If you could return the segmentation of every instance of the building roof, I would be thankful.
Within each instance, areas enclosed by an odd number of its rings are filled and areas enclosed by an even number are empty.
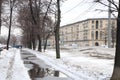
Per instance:
[[[84,19],[86,20],[79,21],[72,23],[61,26],[61,27],[65,27],[79,23],[80,23],[91,20],[108,20],[108,18],[90,18],[88,19]],[[117,18],[112,18],[110,19],[115,20]]]

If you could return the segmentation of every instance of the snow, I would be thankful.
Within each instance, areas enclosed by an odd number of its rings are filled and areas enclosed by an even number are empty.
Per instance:
[[[0,57],[0,65],[1,63],[0,68],[0,80],[30,80],[30,77],[28,75],[27,69],[25,68],[22,60],[21,59],[20,54],[20,50],[14,49],[10,49],[9,51],[5,50],[2,51]]]
[[[113,69],[114,59],[115,49],[111,48],[95,47],[84,47],[80,48],[74,48],[76,49],[70,48],[62,48],[61,53],[61,59],[56,59],[55,56],[56,54],[54,49],[49,49],[44,52],[35,51],[30,49],[24,48],[22,49],[25,51],[29,52],[33,54],[42,61],[50,67],[48,68],[54,69],[52,70],[57,70],[69,77],[72,80],[109,80],[110,76],[111,77]],[[20,54],[20,50],[18,49],[12,49],[12,47],[9,51],[5,50],[2,51],[0,57],[0,65],[1,63],[0,70],[0,80],[31,80],[28,74],[28,69],[24,66],[23,61],[21,58]],[[48,77],[44,77],[44,79],[39,79],[42,80],[59,80],[59,78],[54,79],[50,76],[46,76]],[[63,76],[61,80],[68,80],[64,77]],[[46,67],[43,63],[42,67]]]
[[[87,47],[88,48],[73,49],[69,48],[71,49],[62,50],[61,53],[61,59],[55,59],[55,50],[48,50],[45,52],[41,53],[37,51],[33,51],[28,49],[24,49],[32,53],[36,54],[37,57],[41,59],[46,63],[51,66],[56,70],[58,70],[70,77],[71,79],[76,80],[106,80],[110,78],[113,70],[114,59],[113,59],[114,57],[115,49],[104,48],[100,47],[93,48]],[[94,54],[92,53],[96,53],[96,56],[91,56],[91,54]],[[109,56],[105,57],[107,56],[105,55],[111,55]],[[111,57],[112,55],[112,59]],[[102,56],[99,56],[100,55]]]
[[[42,79],[34,79],[37,80],[70,80],[66,78],[61,78],[48,76],[49,77],[45,77]]]

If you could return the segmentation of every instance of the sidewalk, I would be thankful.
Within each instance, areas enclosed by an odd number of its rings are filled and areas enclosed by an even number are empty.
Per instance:
[[[10,49],[9,51],[5,50],[2,51],[0,57],[0,65],[1,63],[0,68],[0,80],[30,80],[29,76],[27,72],[27,70],[24,66],[23,61],[21,59],[20,54],[20,50],[14,49]]]

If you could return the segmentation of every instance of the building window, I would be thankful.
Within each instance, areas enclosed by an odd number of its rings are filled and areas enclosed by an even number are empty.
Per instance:
[[[94,20],[92,20],[92,24],[94,24]]]
[[[88,20],[86,23],[86,28],[88,28]]]
[[[92,25],[92,29],[94,29],[94,25]]]
[[[77,26],[76,31],[79,32],[79,27],[78,28]]]
[[[96,29],[98,29],[98,21],[96,21]]]
[[[96,31],[96,40],[98,40],[98,31]]]
[[[88,35],[88,31],[86,30],[84,30],[84,36]]]
[[[79,27],[78,23],[76,26],[77,27]]]
[[[64,32],[61,32],[61,35],[64,35]]]

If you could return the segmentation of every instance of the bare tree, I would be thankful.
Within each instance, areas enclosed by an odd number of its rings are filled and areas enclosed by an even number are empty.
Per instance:
[[[60,38],[59,33],[60,24],[61,20],[59,19],[61,19],[61,15],[60,4],[60,0],[57,0],[57,18],[55,28],[55,32],[54,30],[55,34],[55,39],[56,51],[56,58],[59,59],[60,57],[60,47],[59,42]]]
[[[50,12],[50,7],[52,3],[52,0],[50,0],[50,2],[48,4],[47,6],[46,4],[47,8],[45,14],[43,17],[42,23],[42,27],[43,39],[44,47],[44,51],[45,51],[47,44],[47,40],[49,37],[52,30],[51,25],[52,25],[51,21],[53,20],[48,17],[49,10]],[[46,26],[47,26],[47,27],[46,28]],[[48,28],[48,26],[49,26],[49,27]]]
[[[10,43],[10,44],[14,46],[15,45],[17,44],[17,37],[16,36],[12,34],[11,36]]]
[[[6,44],[7,38],[4,36],[0,36],[0,43],[2,44]]]
[[[119,55],[120,51],[120,27],[119,29],[120,24],[120,0],[119,1],[119,6],[118,4],[119,7],[117,8],[118,12],[117,21],[117,34],[116,39],[117,37],[116,42],[116,46],[115,59],[114,68],[113,73],[111,79],[112,80],[120,80],[120,53]]]
[[[120,80],[120,29],[119,26],[120,26],[120,0],[118,0],[118,4],[116,4],[115,0],[106,0],[109,2],[113,5],[111,8],[111,11],[117,11],[118,12],[118,16],[117,17],[116,51],[115,51],[115,63],[114,63],[114,69],[113,69],[113,73],[111,78],[111,80]],[[111,7],[106,4],[102,2],[102,0],[96,0],[98,2],[108,7]],[[113,6],[115,6],[113,7]]]
[[[2,8],[2,4],[3,0],[0,0],[0,34],[1,32],[1,26],[2,20],[1,20]]]
[[[8,37],[7,44],[7,51],[9,48],[10,37],[11,31],[12,20],[13,8],[16,0],[10,0],[10,4],[9,2],[10,6],[10,16],[9,29]]]
[[[0,0],[0,34],[1,32],[2,20],[2,18],[3,6],[2,6],[4,3],[5,2],[8,0]]]
[[[50,35],[54,33],[54,28],[52,19],[49,17],[48,16],[45,22],[46,26],[45,27],[44,34],[43,39],[44,37],[44,52],[46,49],[47,45],[47,41],[50,36]]]
[[[32,18],[28,16],[30,16],[30,11],[28,6],[25,6],[20,9],[18,15],[19,13],[18,19],[19,25],[20,23],[20,28],[21,28],[23,32],[23,36],[22,41],[25,46],[32,49],[33,48],[32,41],[34,37],[35,39],[35,32],[33,32],[34,30],[34,25],[32,23]]]
[[[21,15],[24,15],[22,14],[26,15],[29,14],[29,18],[28,15],[26,19],[26,16],[24,20],[24,18],[22,19],[21,19],[20,23],[22,27],[23,25],[23,30],[25,31],[24,34],[25,34],[23,37],[25,36],[29,37],[26,39],[29,39],[30,37],[31,40],[26,41],[28,40],[22,41],[28,44],[27,42],[31,42],[29,44],[31,47],[32,45],[34,49],[35,48],[34,45],[36,42],[36,41],[40,42],[38,44],[38,51],[42,51],[42,49],[41,45],[44,43],[41,43],[45,41],[44,48],[45,51],[47,43],[47,39],[48,39],[50,34],[51,34],[52,31],[53,33],[54,26],[51,24],[53,24],[52,17],[51,19],[49,15],[51,15],[52,14],[53,16],[52,10],[53,11],[55,11],[51,9],[54,8],[50,6],[55,5],[57,4],[54,4],[55,2],[52,3],[52,0],[49,1],[45,0],[47,1],[37,0],[29,0],[28,5],[25,6],[28,6],[29,11],[27,10],[23,10],[26,12],[26,11],[30,13],[27,13],[23,14],[25,13],[22,11]],[[59,33],[58,25],[60,28],[60,22],[59,22],[60,20],[58,18],[61,18],[59,17],[57,18],[56,22],[57,21],[55,26],[55,30],[56,34],[60,34]],[[58,2],[59,3],[58,7],[59,5],[58,15],[60,15],[59,11],[60,9],[60,3]],[[25,35],[26,31],[29,30],[31,32],[27,32]],[[28,30],[27,27],[25,26],[29,26],[29,28]],[[19,20],[21,17],[23,16],[19,17]],[[32,37],[35,36],[36,36],[36,37]],[[57,40],[59,39],[58,37]],[[26,20],[27,18],[27,22]],[[37,37],[37,39],[35,38]],[[31,34],[32,33],[34,34]],[[58,42],[59,44],[59,41]]]
[[[36,27],[37,28],[37,34],[36,33],[38,40],[39,43],[38,43],[38,51],[40,51],[40,52],[42,51],[41,43],[42,44],[42,36],[41,36],[41,33],[42,31],[41,31],[41,27],[40,24],[41,24],[41,21],[40,21],[40,12],[41,12],[41,0],[38,1],[38,2],[37,2],[37,0],[32,1],[32,0],[29,0],[29,8],[30,8],[31,15],[33,23]],[[33,7],[34,5],[35,7]],[[33,3],[35,3],[33,4]],[[33,9],[34,8],[34,10]],[[38,3],[38,4],[37,3]]]
[[[32,16],[33,23],[36,27],[37,28],[36,33],[37,31],[38,43],[39,41],[38,46],[38,51],[40,51],[41,53],[42,49],[42,45],[43,43],[42,42],[44,41],[45,31],[45,26],[47,25],[45,25],[49,10],[50,10],[50,5],[51,7],[52,0],[49,1],[51,2],[47,1],[47,0],[42,2],[41,0],[33,0],[35,1],[29,0],[29,4],[31,13],[31,18]]]

